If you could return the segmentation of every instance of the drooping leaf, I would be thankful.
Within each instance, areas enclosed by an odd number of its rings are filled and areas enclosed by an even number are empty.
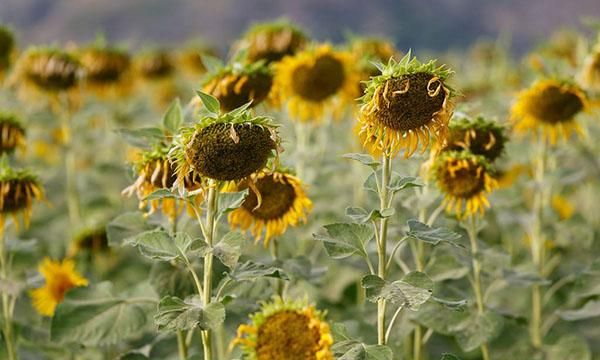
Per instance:
[[[380,299],[384,299],[400,306],[405,306],[415,311],[430,298],[433,290],[433,282],[425,273],[414,271],[404,276],[401,280],[388,283],[376,275],[368,275],[362,278],[362,285],[366,290],[367,298],[371,301],[375,302]]]
[[[368,213],[365,209],[358,207],[347,207],[346,210],[346,216],[350,217],[354,221],[358,223],[366,223],[378,219],[386,218],[394,215],[395,211],[393,208],[388,208],[381,210],[372,210]]]
[[[421,180],[415,177],[404,177],[399,174],[394,172],[391,177],[390,182],[388,186],[388,190],[394,193],[407,189],[417,187],[423,187],[424,185]]]
[[[236,192],[223,193],[219,195],[218,202],[219,216],[224,215],[240,207],[244,201],[248,194],[248,188],[242,191]]]
[[[156,228],[156,226],[150,225],[140,212],[127,212],[113,219],[106,227],[108,242],[109,246],[120,246],[130,238],[140,233]]]
[[[126,242],[126,244],[137,247],[143,255],[149,258],[162,261],[183,260],[187,258],[186,255],[194,240],[187,234],[182,232],[176,233],[174,237],[169,234],[165,231],[160,229],[144,232],[142,233],[130,238]]]
[[[435,246],[443,242],[455,246],[464,248],[464,246],[456,242],[461,236],[460,234],[445,228],[433,228],[425,224],[413,219],[407,221],[409,229],[406,235],[411,238],[428,243]]]
[[[160,300],[157,312],[154,317],[155,322],[160,330],[191,330],[197,328],[204,330],[214,329],[224,321],[225,317],[225,307],[220,303],[212,303],[204,307],[201,300],[197,296],[189,298],[185,300],[172,296],[166,296]]]
[[[570,321],[576,321],[596,317],[600,316],[600,300],[593,300],[587,302],[582,308],[575,310],[571,310],[562,311],[558,314],[563,320]]]
[[[248,261],[241,264],[238,264],[235,269],[231,272],[230,277],[237,281],[250,281],[255,280],[262,277],[269,277],[285,279],[287,280],[288,278],[284,271],[280,268],[264,264],[258,263],[252,261]]]
[[[238,231],[231,231],[224,235],[220,242],[215,245],[213,249],[213,254],[225,265],[231,269],[235,267],[241,255],[242,246],[246,240],[246,238],[243,234]]]
[[[364,246],[374,237],[374,232],[371,226],[361,224],[347,223],[337,223],[324,226],[327,234],[313,234],[315,239],[323,242],[327,252],[332,258],[339,259],[351,256],[356,254],[366,258],[367,254]]]
[[[183,122],[183,116],[180,102],[177,97],[170,105],[163,117],[163,124],[164,128],[168,130],[171,134],[175,134],[178,132],[179,128]]]
[[[381,163],[373,158],[371,155],[359,153],[348,153],[343,155],[344,158],[351,159],[369,167],[375,171],[376,170],[381,166]]]

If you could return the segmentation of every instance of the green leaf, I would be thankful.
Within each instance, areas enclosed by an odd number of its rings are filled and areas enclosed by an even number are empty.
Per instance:
[[[235,192],[221,193],[218,199],[218,206],[219,216],[224,215],[240,207],[243,203],[248,194],[248,189],[239,192]]]
[[[373,158],[371,155],[358,153],[348,153],[343,155],[344,158],[351,159],[359,162],[364,165],[368,166],[375,171],[376,170],[381,166],[381,163]]]
[[[163,127],[168,130],[172,134],[177,134],[179,128],[183,122],[183,118],[181,106],[179,99],[177,97],[170,105],[163,117]]]
[[[182,265],[176,264],[169,262],[156,262],[152,264],[149,276],[149,280],[155,290],[159,295],[161,297],[168,295],[174,295],[183,298],[195,294],[196,288],[192,277],[188,268]]]
[[[372,173],[365,181],[363,185],[363,189],[372,192],[378,195],[378,191],[377,178],[375,173]]]
[[[389,347],[382,345],[367,345],[357,341],[351,340],[348,340],[336,343],[332,347],[332,351],[338,360],[393,360],[393,352]]]
[[[550,346],[547,352],[547,360],[592,360],[592,355],[589,346],[585,339],[574,334],[568,334],[562,336],[554,345]]]
[[[87,346],[99,346],[112,344],[141,335],[147,322],[148,306],[156,306],[153,292],[150,296],[141,297],[137,293],[150,293],[147,283],[135,290],[133,294],[123,294],[119,296],[114,295],[112,291],[112,284],[108,282],[103,282],[94,286],[72,289],[67,293],[63,302],[58,305],[51,322],[51,341],[62,344],[69,343],[77,343]]]
[[[217,115],[220,113],[220,105],[218,99],[213,96],[207,93],[198,90],[196,92],[204,106],[210,113]]]
[[[137,235],[128,239],[127,244],[137,247],[143,255],[149,258],[162,261],[183,260],[187,259],[186,254],[193,242],[192,238],[184,232],[176,233],[174,237],[173,237],[165,231],[160,229],[149,231]]]
[[[204,53],[203,55],[202,53],[202,62],[206,68],[207,69],[207,73],[213,73],[217,71],[225,66],[222,61],[222,60],[216,57],[209,54]]]
[[[109,223],[106,228],[108,241],[109,246],[120,246],[130,238],[142,232],[155,228],[156,227],[149,224],[144,216],[139,212],[129,212],[118,216]]]
[[[237,281],[252,281],[262,277],[270,277],[283,279],[288,280],[288,277],[283,270],[277,267],[267,265],[250,261],[246,262],[238,265],[230,275],[231,278]]]
[[[481,314],[474,311],[466,320],[456,326],[455,330],[456,332],[455,336],[458,343],[462,350],[466,352],[472,351],[478,348],[483,344],[491,341],[499,335],[503,326],[503,320],[502,316],[493,312],[488,312]]]
[[[534,273],[530,273],[520,272],[512,270],[503,270],[503,278],[510,284],[515,286],[528,287],[534,284],[542,285],[542,286],[551,284],[549,280],[545,279],[538,274]]]
[[[149,128],[131,129],[122,129],[116,130],[119,135],[129,144],[135,147],[142,148],[150,148],[154,145],[164,140],[164,134],[162,129],[155,127],[147,127]]]
[[[346,216],[350,217],[354,221],[358,223],[366,223],[378,219],[386,218],[394,215],[395,211],[393,208],[387,208],[380,211],[378,210],[373,210],[368,213],[365,209],[358,207],[347,207],[346,210]]]
[[[460,358],[455,355],[448,353],[443,353],[440,359],[441,360],[461,360]]]
[[[433,228],[425,224],[413,219],[407,221],[409,229],[406,235],[411,238],[431,244],[435,246],[443,242],[455,246],[464,248],[464,246],[454,241],[462,237],[460,234],[445,228]]]
[[[213,254],[226,266],[232,269],[236,266],[241,255],[242,245],[246,242],[246,238],[243,234],[238,231],[231,231],[224,235],[220,242],[214,246],[213,250]]]
[[[363,257],[367,256],[365,245],[374,237],[374,232],[371,226],[361,224],[345,223],[337,223],[324,226],[327,234],[312,234],[315,239],[323,242],[327,252],[332,258],[337,259],[345,258],[355,254]]]
[[[400,192],[399,191],[411,188],[418,187],[423,187],[424,185],[421,180],[415,177],[404,177],[397,173],[393,171],[388,188],[392,193]]]
[[[462,278],[468,274],[470,270],[452,255],[447,253],[442,253],[435,251],[431,257],[424,270],[433,281],[438,282],[449,280],[456,280]]]
[[[596,317],[600,316],[600,300],[593,300],[586,303],[582,308],[575,310],[571,310],[562,311],[558,314],[563,320],[570,321],[576,321]]]
[[[400,306],[405,306],[415,311],[430,298],[433,291],[433,281],[425,274],[421,272],[415,271],[404,276],[401,280],[388,283],[376,275],[368,275],[362,278],[362,285],[366,290],[367,298],[371,301],[375,302],[380,299],[384,299]]]
[[[455,311],[462,311],[467,306],[468,302],[468,301],[464,299],[460,300],[451,300],[441,299],[433,296],[432,295],[431,300],[448,308]]]
[[[440,334],[449,336],[455,334],[455,329],[461,325],[469,316],[469,312],[463,311],[456,311],[442,305],[434,301],[429,301],[422,306],[418,312],[413,315],[416,322],[426,327],[431,329]]]
[[[192,330],[196,328],[203,330],[215,329],[219,325],[223,323],[225,318],[225,307],[220,303],[212,303],[204,307],[200,298],[196,296],[185,300],[172,296],[166,296],[159,301],[158,310],[154,318],[159,330],[168,330],[172,331],[179,330]]]

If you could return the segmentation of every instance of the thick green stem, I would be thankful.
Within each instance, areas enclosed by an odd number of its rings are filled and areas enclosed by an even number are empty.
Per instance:
[[[543,272],[544,260],[544,239],[542,231],[542,225],[544,202],[546,190],[544,184],[546,161],[546,140],[542,139],[539,144],[539,149],[535,163],[535,182],[536,186],[534,195],[533,212],[533,224],[531,234],[531,253],[533,263],[541,276]],[[530,333],[532,345],[537,349],[541,348],[542,344],[541,326],[542,322],[543,307],[542,302],[542,290],[539,284],[532,284],[532,310],[530,326]]]
[[[3,334],[6,345],[7,356],[8,360],[16,360],[16,351],[14,345],[12,322],[12,313],[11,300],[7,292],[3,291],[1,296],[2,300],[3,327]],[[5,248],[4,221],[0,219],[0,279],[6,280],[8,275],[8,263]]]
[[[378,276],[385,280],[386,274],[386,267],[387,263],[386,258],[388,219],[387,217],[380,220],[378,251]],[[385,154],[383,156],[383,161],[380,194],[380,211],[388,207],[390,202],[388,189],[391,176],[391,159],[389,155]],[[378,300],[377,326],[378,332],[378,345],[385,345],[387,340],[385,334],[386,329],[385,322],[386,301],[383,299]]]
[[[68,211],[71,227],[79,226],[81,217],[79,201],[79,194],[77,186],[77,178],[76,159],[72,143],[70,139],[67,139],[64,150],[64,155],[66,178],[66,193]],[[70,129],[67,118],[65,122],[65,132],[70,133]],[[67,133],[66,137],[71,137]]]
[[[179,356],[180,360],[186,360],[188,355],[187,344],[186,346],[185,337],[183,331],[177,331],[177,339]]]
[[[485,311],[481,279],[481,263],[478,257],[477,231],[477,227],[475,215],[471,215],[469,221],[467,228],[468,235],[470,242],[472,260],[473,274],[473,280],[472,284],[476,299],[477,310],[479,315],[483,315]],[[490,360],[489,349],[487,343],[483,343],[481,347],[482,356],[484,360]]]
[[[208,246],[212,247],[215,227],[215,221],[217,209],[218,189],[218,185],[215,181],[211,181],[209,185],[207,204],[207,210],[205,228],[206,232],[205,241]],[[213,255],[209,252],[204,259],[204,270],[203,293],[203,302],[206,307],[212,302],[212,273]],[[202,334],[204,354],[204,360],[212,360],[212,335],[210,330],[204,330]]]

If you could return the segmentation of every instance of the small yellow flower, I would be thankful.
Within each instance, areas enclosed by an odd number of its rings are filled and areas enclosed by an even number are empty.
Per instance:
[[[244,230],[250,229],[257,243],[265,230],[264,241],[265,248],[271,239],[284,233],[288,226],[295,226],[306,221],[306,217],[312,208],[312,203],[307,196],[302,182],[296,177],[285,171],[276,171],[272,173],[260,173],[255,180],[249,179],[227,188],[228,191],[240,191],[250,187],[249,193],[242,206],[230,213],[228,219],[232,227],[239,227]]]
[[[575,121],[575,117],[589,108],[587,96],[579,86],[565,82],[552,79],[544,79],[536,82],[529,88],[521,92],[512,108],[511,119],[514,123],[515,132],[522,133],[533,132],[534,136],[538,134],[547,140],[554,145],[560,137],[566,140],[573,133],[583,134],[579,124]]]
[[[305,302],[295,301],[285,301],[280,298],[276,298],[271,302],[262,304],[261,311],[250,316],[251,324],[240,326],[233,344],[241,346],[244,354],[244,359],[251,360],[333,360],[333,356],[330,348],[333,343],[330,327],[324,319],[324,314]]]
[[[497,182],[492,176],[491,171],[491,167],[488,162],[483,156],[471,154],[467,151],[455,152],[457,151],[442,152],[435,160],[432,169],[433,176],[437,183],[439,188],[445,194],[446,210],[449,212],[453,212],[460,218],[477,214],[483,215],[485,210],[490,204],[486,197],[493,189],[497,188]]]
[[[279,62],[274,65],[275,75],[272,94],[274,103],[280,106],[285,105],[290,114],[296,119],[303,122],[320,122],[328,110],[335,118],[339,118],[347,107],[359,96],[357,85],[360,76],[354,67],[354,57],[348,52],[336,51],[329,45],[321,45],[297,53],[292,56],[285,57]]]
[[[551,202],[552,207],[556,212],[561,220],[566,220],[572,217],[575,213],[575,209],[572,203],[566,198],[558,194],[553,194]]]
[[[75,268],[75,261],[66,259],[61,262],[53,260],[49,258],[45,258],[38,267],[39,271],[45,279],[45,286],[32,290],[30,294],[34,308],[41,315],[50,317],[54,314],[56,306],[62,302],[67,291],[75,287],[88,286],[88,280],[78,273]]]

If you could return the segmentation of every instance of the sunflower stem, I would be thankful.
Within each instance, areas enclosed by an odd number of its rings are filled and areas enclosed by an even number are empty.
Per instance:
[[[12,308],[15,307],[10,305],[11,300],[8,293],[6,291],[2,291],[2,303],[3,323],[4,327],[3,332],[3,336],[6,344],[7,360],[16,360],[16,351],[14,346],[12,322]],[[5,245],[5,233],[4,220],[3,217],[0,221],[0,279],[5,280],[7,279],[8,271],[8,263],[6,258]]]
[[[205,241],[208,246],[212,248],[213,244],[213,239],[215,227],[215,220],[217,211],[218,185],[216,181],[211,180],[209,184],[205,232],[206,230]],[[204,259],[204,270],[203,293],[203,302],[205,307],[211,303],[212,299],[212,294],[211,290],[212,286],[212,273],[213,255],[209,252]],[[210,330],[204,330],[202,333],[204,356],[204,360],[212,360],[212,335]]]
[[[481,279],[481,263],[478,257],[477,230],[476,214],[469,215],[469,221],[467,225],[467,231],[470,243],[470,249],[472,258],[473,278],[472,284],[476,299],[477,310],[479,316],[483,315],[485,311]],[[485,343],[480,346],[483,360],[490,360],[489,349],[487,343]]]
[[[178,332],[177,330],[177,340],[179,356],[180,360],[186,360],[188,355],[187,356],[188,353],[187,346],[185,342],[185,336],[183,332],[184,331],[179,330]]]
[[[378,276],[385,281],[386,273],[386,267],[387,263],[386,258],[387,233],[388,225],[388,219],[387,217],[380,220],[380,225],[378,247]],[[388,207],[390,203],[390,198],[388,189],[391,176],[391,158],[389,154],[384,154],[382,161],[382,174],[380,196],[380,211]],[[385,321],[386,301],[383,299],[379,299],[377,305],[377,311],[378,345],[385,345],[387,340],[385,332],[386,330]]]

